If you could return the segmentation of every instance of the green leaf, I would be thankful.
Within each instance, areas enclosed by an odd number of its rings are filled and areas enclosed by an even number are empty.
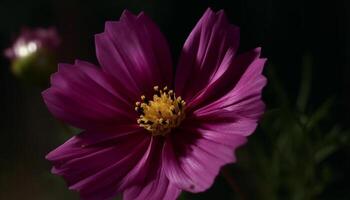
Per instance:
[[[317,151],[314,156],[314,158],[317,164],[318,163],[319,163],[326,159],[328,157],[338,149],[338,145],[334,144],[329,144],[331,145],[325,146]]]
[[[321,120],[325,118],[330,114],[330,110],[332,106],[334,101],[334,97],[330,97],[320,106],[310,118],[308,123],[307,126],[307,127],[311,129],[315,127]]]

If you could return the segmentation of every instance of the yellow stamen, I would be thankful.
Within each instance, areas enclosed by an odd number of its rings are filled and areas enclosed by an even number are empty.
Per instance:
[[[154,93],[153,98],[154,99],[148,100],[145,95],[141,95],[141,102],[135,102],[135,111],[139,113],[140,115],[136,122],[142,127],[151,132],[152,136],[164,136],[170,132],[172,128],[177,127],[185,117],[184,109],[185,105],[185,101],[180,97],[176,97],[173,90],[169,90],[165,86],[162,91],[158,86],[154,86],[155,95]]]

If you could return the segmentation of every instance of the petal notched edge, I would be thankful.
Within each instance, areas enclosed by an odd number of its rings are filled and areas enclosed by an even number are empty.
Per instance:
[[[215,13],[210,9],[207,10],[198,22],[190,34],[185,43],[182,51],[176,73],[175,87],[176,93],[180,95],[188,102],[199,92],[217,76],[227,70],[227,65],[222,64],[226,55],[228,52],[234,56],[238,48],[239,42],[239,28],[233,25],[229,24],[224,12],[222,11]]]
[[[143,92],[151,91],[154,85],[171,85],[172,81],[172,69],[170,51],[166,40],[158,28],[149,17],[142,13],[136,16],[127,11],[124,11],[119,21],[112,21],[106,22],[104,32],[95,36],[96,51],[97,57],[102,67],[102,69],[110,74],[120,81],[125,86],[131,87],[138,92],[139,96]]]

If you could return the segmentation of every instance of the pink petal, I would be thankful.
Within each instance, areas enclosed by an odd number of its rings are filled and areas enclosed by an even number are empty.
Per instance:
[[[152,199],[171,200],[175,200],[180,195],[181,191],[175,184],[171,183],[165,174],[162,169],[162,171],[155,178],[146,185],[144,186],[135,186],[128,189],[123,193],[123,199],[126,200],[139,200]]]
[[[206,86],[193,100],[187,107],[188,109],[193,111],[197,115],[201,115],[206,112],[210,112],[214,110],[220,110],[224,109],[230,111],[235,111],[236,114],[249,118],[256,119],[263,113],[265,106],[261,99],[261,92],[266,83],[266,79],[262,74],[262,72],[266,59],[259,58],[260,54],[260,48],[258,48],[241,55],[234,59],[228,69],[223,75],[219,77],[212,83]]]
[[[199,21],[189,36],[184,45],[177,70],[175,85],[176,93],[180,95],[188,102],[190,102],[192,97],[196,95],[202,89],[226,71],[229,66],[227,63],[228,57],[233,57],[237,50],[239,43],[239,28],[229,24],[223,11],[216,13],[209,9],[208,9]]]
[[[210,98],[211,102],[195,111],[196,115],[205,115],[205,113],[214,111],[218,111],[223,109],[229,111],[233,111],[236,115],[240,115],[254,120],[258,120],[263,113],[265,109],[265,105],[261,98],[262,90],[266,84],[266,78],[262,74],[262,73],[266,59],[257,58],[253,61],[250,64],[234,87],[233,87],[224,95],[214,100]],[[213,89],[211,92],[207,91],[206,96],[212,96],[214,89],[218,90],[228,84],[222,82],[224,82],[225,77],[222,77],[222,81],[221,84],[218,80],[218,83],[212,87]]]
[[[239,146],[246,142],[246,138],[242,136],[233,134],[229,135],[218,135],[218,132],[196,128],[190,128],[189,126],[181,128],[175,132],[172,133],[165,143],[163,154],[165,173],[172,183],[176,184],[181,189],[192,192],[201,192],[207,189],[212,185],[222,166],[235,161],[235,157],[233,151]]]
[[[141,129],[135,129],[116,134],[108,133],[100,133],[86,132],[74,137],[47,155],[46,158],[52,162],[54,166],[52,172],[65,178],[70,189],[78,191],[84,200],[99,200],[110,199],[127,187],[131,185],[137,184],[142,174],[135,173],[134,167],[142,168],[141,165],[145,164],[145,158],[149,157],[151,139],[148,134]]]
[[[232,135],[248,136],[254,132],[257,126],[257,119],[248,118],[241,115],[234,111],[229,111],[222,109],[224,110],[219,110],[211,112],[204,112],[200,114],[196,114],[187,118],[186,121],[191,121],[191,126],[194,126],[200,129],[217,132],[216,137],[229,137]],[[185,126],[189,122],[185,122]]]
[[[91,64],[81,61],[77,61],[75,65],[61,64],[59,66],[58,72],[53,75],[51,79],[51,87],[42,93],[45,103],[52,114],[57,118],[72,125],[83,129],[92,130],[103,130],[114,126],[119,123],[130,124],[135,124],[136,114],[134,111],[133,101],[131,100],[125,95],[126,89],[119,87],[117,83],[99,69]]]
[[[144,13],[135,16],[126,11],[125,11],[119,21],[115,22],[106,22],[105,27],[105,32],[96,35],[95,40],[97,57],[104,71],[110,74],[122,83],[123,87],[131,87],[140,96],[144,91],[147,95],[147,91],[152,91],[153,86],[157,85],[162,86],[166,85],[170,86],[172,82],[172,69],[170,52],[166,40],[157,27]]]
[[[142,173],[146,175],[143,180],[143,182],[136,184],[131,187],[126,189],[123,193],[123,200],[137,200],[154,199],[171,200],[175,200],[179,195],[181,191],[175,184],[171,183],[165,174],[164,169],[162,164],[161,155],[163,144],[162,139],[153,138],[154,142],[154,150],[149,154],[152,154],[152,158],[149,161],[149,168],[148,172]]]

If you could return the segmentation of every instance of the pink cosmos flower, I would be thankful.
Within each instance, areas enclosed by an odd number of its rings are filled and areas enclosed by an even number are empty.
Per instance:
[[[34,29],[24,28],[22,29],[20,34],[14,43],[10,48],[6,49],[4,53],[6,57],[12,60],[28,56],[31,54],[43,49],[46,51],[56,51],[60,44],[60,38],[54,26],[49,28],[32,28]]]
[[[71,139],[47,155],[47,159],[53,163],[52,173],[63,176],[71,189],[79,192],[83,200],[99,200],[110,199],[120,192],[125,200],[135,199],[146,200],[176,199],[182,190],[196,193],[204,191],[212,185],[222,166],[236,161],[233,151],[246,142],[246,137],[255,130],[259,118],[264,110],[264,104],[261,99],[261,92],[267,80],[261,73],[266,59],[260,58],[260,47],[241,55],[236,55],[239,42],[239,28],[228,23],[223,10],[216,13],[208,9],[192,31],[184,45],[175,76],[172,72],[172,62],[167,42],[155,24],[143,12],[136,17],[125,10],[119,21],[106,22],[104,32],[95,36],[96,54],[101,67],[82,61],[77,61],[73,64],[60,64],[58,72],[52,76],[50,88],[43,92],[44,101],[54,116],[85,131]]]

